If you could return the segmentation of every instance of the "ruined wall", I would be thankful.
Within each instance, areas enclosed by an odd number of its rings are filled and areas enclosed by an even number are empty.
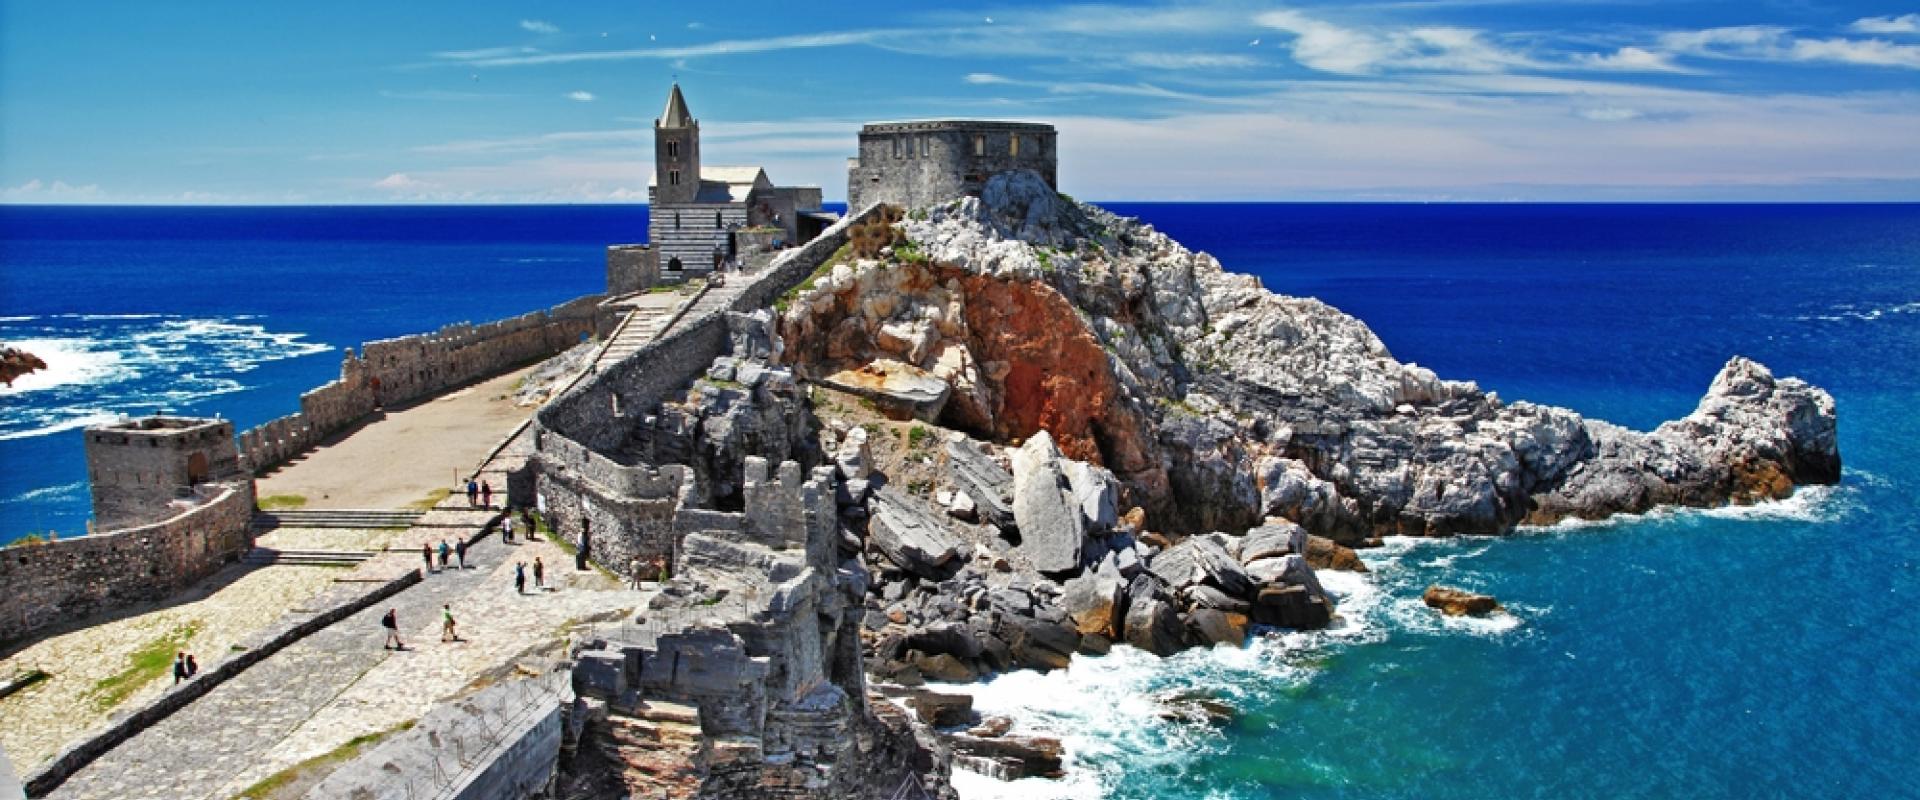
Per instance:
[[[650,246],[637,244],[609,245],[606,255],[606,290],[609,297],[648,290],[659,283],[659,266],[653,250]]]
[[[33,545],[18,545],[0,550],[0,642],[11,641],[54,622],[72,620],[136,602],[160,600],[209,575],[250,548],[249,528],[255,499],[250,481],[225,485],[204,484],[196,489],[199,505],[158,523]]]
[[[503,370],[557,354],[577,343],[581,338],[603,332],[613,321],[613,314],[600,305],[603,295],[588,295],[549,309],[480,325],[464,323],[446,326],[436,332],[365,343],[359,355],[349,350],[342,364],[341,377],[301,396],[301,411],[263,424],[240,434],[239,451],[245,466],[257,474],[278,465],[352,425],[381,407],[407,403]]]
[[[917,209],[969,195],[977,196],[988,178],[997,173],[1017,169],[1030,169],[1042,176],[1049,186],[1057,188],[1056,132],[1049,124],[972,120],[949,120],[868,124],[859,133],[859,155],[849,162],[848,205],[851,210],[882,202]]]

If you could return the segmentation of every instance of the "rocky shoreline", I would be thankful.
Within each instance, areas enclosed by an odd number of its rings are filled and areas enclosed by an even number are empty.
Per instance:
[[[1099,654],[1120,643],[1165,656],[1196,645],[1240,644],[1261,628],[1324,628],[1339,612],[1314,571],[1365,568],[1353,552],[1389,535],[1503,534],[1521,525],[1643,511],[1661,505],[1707,506],[1786,498],[1796,485],[1839,480],[1833,399],[1823,391],[1734,356],[1691,415],[1645,433],[1496,395],[1395,360],[1364,324],[1316,300],[1277,296],[1143,224],[1058,196],[1033,174],[997,175],[983,193],[904,218],[878,253],[842,253],[767,321],[768,363],[810,383],[817,438],[796,449],[817,451],[841,476],[842,545],[871,575],[862,632],[869,675],[887,685],[969,681],[1012,669],[1062,669],[1076,653]],[[978,743],[994,726],[944,707],[921,715],[945,720],[954,747],[1000,762],[994,774],[1046,774],[1047,742],[1036,743],[1040,767]],[[1446,598],[1463,612],[1484,613],[1482,600]]]

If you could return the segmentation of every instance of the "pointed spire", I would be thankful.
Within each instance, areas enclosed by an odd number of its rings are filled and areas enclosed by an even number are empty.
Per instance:
[[[694,121],[688,109],[680,88],[676,81],[672,87],[663,115],[657,123],[658,127],[675,128],[691,127]]]

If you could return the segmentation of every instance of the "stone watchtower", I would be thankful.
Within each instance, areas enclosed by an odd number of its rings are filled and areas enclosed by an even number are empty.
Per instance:
[[[1050,124],[987,120],[930,120],[865,124],[858,135],[858,155],[848,161],[848,213],[856,213],[879,201],[911,208],[922,208],[966,196],[977,196],[992,175],[1022,168],[1036,172],[1049,186],[1057,189],[1057,134]]]
[[[656,204],[681,204],[694,202],[700,190],[701,176],[699,122],[691,116],[679,85],[674,83],[663,115],[655,121],[655,162],[656,170],[655,193],[651,201]]]
[[[175,498],[192,497],[194,486],[242,477],[232,423],[224,420],[155,416],[90,427],[85,432],[85,447],[96,527],[107,529],[154,521],[170,515],[170,505]]]

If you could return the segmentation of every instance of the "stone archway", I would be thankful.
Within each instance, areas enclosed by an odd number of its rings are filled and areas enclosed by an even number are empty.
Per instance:
[[[679,271],[683,270],[683,265],[681,259],[677,256],[671,258],[668,263],[668,269],[671,271]]]
[[[207,455],[202,452],[195,452],[189,458],[187,464],[188,484],[195,485],[205,482],[209,476],[210,467]]]

